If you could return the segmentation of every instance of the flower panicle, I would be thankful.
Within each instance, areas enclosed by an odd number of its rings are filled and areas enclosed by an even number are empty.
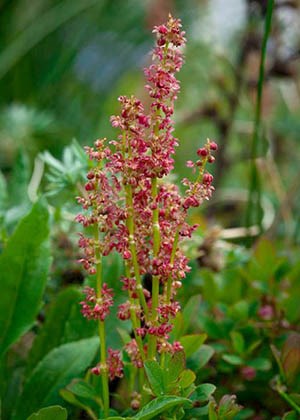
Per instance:
[[[85,150],[91,162],[82,197],[76,199],[84,210],[75,219],[85,227],[94,232],[94,236],[79,234],[80,261],[89,274],[99,274],[99,260],[113,252],[119,253],[123,259],[126,273],[121,279],[122,289],[127,296],[117,309],[118,320],[132,320],[134,338],[123,347],[135,367],[142,368],[144,360],[153,356],[153,349],[160,354],[168,352],[172,354],[183,349],[179,342],[169,343],[174,318],[181,309],[176,299],[177,292],[190,269],[187,258],[182,249],[181,242],[190,237],[197,227],[187,221],[188,210],[192,207],[197,207],[213,193],[213,177],[206,168],[208,164],[213,164],[217,143],[208,139],[205,145],[197,150],[197,160],[186,162],[195,175],[195,180],[184,179],[185,192],[183,196],[176,185],[163,179],[172,171],[174,164],[173,157],[178,141],[173,135],[174,127],[173,118],[175,101],[180,90],[180,84],[176,76],[183,63],[183,49],[186,41],[180,20],[170,16],[166,24],[156,26],[153,31],[156,36],[156,43],[153,51],[151,64],[144,70],[146,81],[145,89],[151,101],[147,108],[136,96],[119,96],[120,113],[111,117],[111,125],[119,131],[115,140],[97,139],[92,147],[86,147]],[[95,289],[88,287],[84,290],[85,298],[81,303],[83,316],[90,320],[96,320],[103,324],[113,304],[113,291],[101,280]],[[96,374],[106,372],[110,379],[122,376],[121,354],[108,348],[106,363],[102,362],[91,370]],[[142,278],[158,281],[157,296],[150,292],[143,283]],[[155,228],[159,230],[159,241],[153,237]]]

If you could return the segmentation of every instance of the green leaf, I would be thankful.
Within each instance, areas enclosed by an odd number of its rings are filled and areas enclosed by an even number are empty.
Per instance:
[[[58,406],[49,406],[51,407],[47,407],[40,410],[36,413],[31,414],[27,419],[28,420],[54,420],[52,419],[59,420],[66,420],[67,418],[67,411],[65,408]]]
[[[222,359],[226,361],[228,363],[232,365],[236,365],[237,366],[243,364],[243,361],[239,356],[235,355],[228,354],[224,354],[222,357]]]
[[[72,392],[67,390],[68,389],[64,389],[60,390],[59,394],[64,400],[73,405],[76,407],[80,408],[87,411],[90,410],[90,407],[85,404],[76,398],[76,397]]]
[[[214,392],[216,390],[216,386],[212,384],[208,383],[198,385],[192,395],[190,397],[191,400],[194,401],[203,402],[208,401],[210,397]]]
[[[208,416],[209,420],[218,420],[218,416],[216,412],[216,403],[213,401],[212,400],[209,404],[208,409]]]
[[[193,323],[197,320],[199,312],[199,307],[201,303],[202,298],[201,295],[196,295],[191,297],[185,306],[182,312],[183,318],[183,329],[182,334],[184,334],[189,328],[191,324],[191,323],[193,319]]]
[[[155,361],[146,361],[144,365],[145,367],[146,374],[153,392],[156,396],[160,396],[164,394],[165,391],[164,386],[164,377],[163,372],[159,364]]]
[[[75,341],[92,336],[96,328],[96,323],[90,322],[82,316],[79,303],[83,297],[82,292],[72,286],[61,291],[57,296],[46,314],[46,320],[41,330],[34,341],[28,357],[28,368],[27,373],[50,351],[54,348],[67,342]]]
[[[206,365],[213,355],[214,355],[215,351],[211,346],[206,345],[202,345],[200,349],[198,351],[196,355],[197,357],[197,369],[200,369]]]
[[[0,170],[0,214],[1,216],[5,209],[7,204],[8,196],[6,180],[2,172]]]
[[[48,220],[48,212],[44,205],[40,203],[36,203],[29,214],[22,219],[16,230],[9,240],[0,258],[1,286],[0,317],[0,328],[1,332],[0,341],[0,354],[5,352],[9,346],[19,339],[23,334],[31,328],[39,311],[51,261],[48,240],[49,233]]]
[[[245,348],[245,341],[241,333],[240,333],[236,331],[232,331],[230,334],[234,350],[239,354],[241,354],[244,352]]]
[[[296,412],[295,411],[291,411],[287,413],[285,413],[285,414],[282,418],[282,420],[297,420],[299,418]]]
[[[18,153],[8,185],[9,196],[8,198],[9,202],[9,206],[17,205],[24,201],[28,201],[27,188],[30,178],[30,165],[29,158],[24,149],[21,148]]]
[[[75,395],[82,398],[96,400],[100,397],[99,396],[95,389],[93,387],[83,380],[74,379],[67,387],[67,389],[73,393]]]
[[[179,385],[184,389],[188,387],[195,381],[196,377],[195,373],[191,370],[187,369],[180,374],[179,381]]]
[[[207,338],[207,334],[203,333],[204,334],[199,334],[187,335],[180,338],[180,342],[183,346],[186,358],[190,357],[191,355],[197,351]]]
[[[126,418],[118,416],[113,416],[115,417],[108,417],[107,420],[120,420],[129,419],[129,420],[133,418],[129,417],[126,417]]]
[[[46,355],[31,373],[24,385],[23,391],[17,402],[16,410],[12,418],[16,420],[22,420],[34,410],[37,410],[45,406],[58,403],[62,404],[63,400],[59,395],[59,390],[68,385],[73,378],[80,377],[90,365],[94,358],[99,345],[99,342],[97,337],[87,339],[66,344],[56,348]]]
[[[146,420],[154,418],[159,414],[166,411],[175,406],[184,404],[189,402],[189,400],[185,398],[174,396],[163,396],[155,399],[150,402],[141,409],[133,418],[134,419],[142,420]]]
[[[265,358],[257,358],[249,361],[247,361],[247,365],[254,368],[255,369],[261,371],[267,371],[271,369],[272,366],[271,361]]]
[[[169,357],[166,354],[166,360],[165,367],[163,370],[164,383],[168,386],[170,384],[174,383],[179,377],[180,373],[184,370],[185,366],[185,355],[183,351],[180,351]]]

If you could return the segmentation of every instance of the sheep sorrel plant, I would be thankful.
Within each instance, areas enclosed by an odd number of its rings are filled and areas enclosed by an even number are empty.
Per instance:
[[[161,418],[194,418],[194,411],[206,401],[214,390],[213,385],[206,384],[200,388],[194,384],[196,377],[192,371],[185,368],[185,351],[194,346],[196,351],[204,340],[203,334],[192,336],[192,342],[185,337],[182,342],[172,339],[172,332],[181,307],[175,296],[189,270],[188,262],[180,243],[191,236],[197,225],[188,224],[187,217],[189,207],[198,207],[205,199],[209,199],[214,189],[212,185],[213,177],[206,169],[206,164],[215,161],[211,153],[218,148],[215,142],[207,140],[205,146],[197,150],[197,161],[187,161],[187,166],[192,168],[195,180],[184,179],[185,194],[181,195],[177,186],[169,182],[167,177],[173,169],[173,156],[178,140],[172,136],[174,104],[181,85],[174,75],[180,70],[183,62],[182,47],[186,44],[180,21],[170,16],[166,24],[155,27],[156,45],[153,51],[153,62],[145,71],[147,83],[145,87],[151,100],[148,112],[137,97],[120,96],[121,115],[111,117],[112,126],[119,130],[117,140],[96,140],[94,147],[86,147],[87,154],[94,164],[87,175],[86,194],[77,199],[85,211],[76,218],[87,229],[87,236],[80,234],[79,246],[83,249],[84,257],[80,260],[89,274],[95,277],[95,287],[84,288],[85,298],[81,303],[83,316],[97,322],[100,342],[100,359],[90,372],[100,378],[101,402],[100,418],[107,418],[117,412],[110,409],[109,382],[122,377],[131,393],[123,398],[123,404],[127,397],[130,407],[122,415],[140,419]],[[123,349],[106,348],[106,320],[113,305],[114,292],[108,284],[110,279],[103,278],[103,258],[113,252],[120,253],[124,262],[124,275],[121,279],[124,301],[118,308],[117,316],[120,321],[131,320],[132,334],[126,338]],[[208,404],[201,408],[203,414],[208,413]],[[145,279],[152,285],[145,288]],[[126,408],[116,402],[115,407]],[[125,393],[119,383],[120,392]]]

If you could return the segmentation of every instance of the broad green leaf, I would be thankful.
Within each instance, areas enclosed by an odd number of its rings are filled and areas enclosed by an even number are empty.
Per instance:
[[[145,367],[146,374],[153,392],[156,396],[160,396],[164,394],[165,389],[164,388],[164,378],[163,371],[159,364],[155,361],[146,361],[144,365]]]
[[[226,361],[228,363],[232,365],[239,365],[243,364],[243,360],[239,357],[240,356],[228,354],[224,354],[222,357],[222,359]]]
[[[252,419],[255,414],[255,412],[254,410],[249,408],[244,408],[246,409],[243,409],[238,413],[234,416],[234,420],[241,420]]]
[[[90,407],[79,400],[72,392],[67,390],[68,389],[61,389],[59,393],[62,398],[67,402],[74,406],[82,409],[87,411],[90,410]]]
[[[173,322],[173,324],[174,326],[172,331],[171,334],[172,339],[177,340],[179,340],[182,335],[183,335],[184,331],[184,321],[183,317],[182,312],[178,312]]]
[[[173,383],[179,378],[180,373],[184,370],[185,366],[185,356],[183,351],[176,352],[176,353],[170,357],[167,357],[170,355],[166,355],[166,361],[165,366],[163,370],[164,382],[166,386],[167,386]]]
[[[174,396],[163,396],[155,399],[150,402],[141,409],[132,419],[144,420],[148,420],[154,418],[159,414],[168,410],[175,406],[184,404],[185,403],[189,403],[189,400],[185,398]]]
[[[48,212],[44,205],[40,203],[36,203],[29,214],[22,219],[16,230],[9,240],[0,258],[1,286],[0,315],[0,328],[1,332],[0,341],[0,354],[5,352],[9,346],[19,339],[23,334],[31,328],[39,311],[51,261],[48,240],[49,233],[48,220]]]
[[[65,344],[53,350],[45,356],[32,372],[28,378],[24,385],[23,391],[16,404],[16,410],[12,418],[15,420],[21,420],[26,418],[33,411],[52,404],[62,404],[63,400],[59,395],[59,390],[65,387],[76,377],[80,377],[90,365],[94,358],[99,344],[97,337],[87,339]]]
[[[255,369],[261,371],[266,371],[271,369],[272,365],[269,359],[263,358],[258,358],[254,359],[247,361],[247,365],[254,368]]]
[[[232,342],[233,347],[235,351],[239,354],[241,354],[244,352],[245,348],[245,341],[241,333],[240,333],[236,331],[232,331],[230,334]]]
[[[128,420],[132,419],[132,417],[125,417],[127,418],[118,416],[114,416],[112,417],[108,417],[107,420],[123,420],[127,419]]]
[[[8,194],[7,189],[6,180],[2,172],[0,170],[0,215],[2,214],[6,207],[8,198]]]
[[[87,399],[96,400],[100,397],[99,396],[95,389],[93,387],[83,380],[74,379],[67,387],[67,390],[71,391],[75,396]]]
[[[66,420],[67,418],[67,411],[65,408],[58,406],[51,406],[49,407],[43,408],[36,413],[31,414],[27,419],[28,420]]]
[[[207,338],[207,334],[203,333],[205,334],[199,334],[187,335],[180,338],[180,342],[183,346],[186,358],[190,357],[191,355],[197,351]]]
[[[208,409],[208,416],[209,420],[218,420],[218,416],[216,412],[216,403],[213,401],[212,400],[209,404]]]
[[[189,328],[191,324],[191,321],[195,324],[197,321],[199,314],[199,307],[202,299],[201,295],[196,295],[191,297],[185,306],[182,312],[183,316],[183,329],[182,334],[184,334]]]
[[[187,412],[188,418],[192,418],[193,420],[198,419],[203,419],[203,415],[206,420],[207,418],[208,410],[209,406],[209,402],[205,405],[200,407],[196,407],[185,411]]]
[[[191,394],[190,399],[193,401],[197,401],[202,403],[209,400],[210,396],[213,394],[216,389],[216,386],[212,384],[208,383],[198,385],[192,395]]]
[[[93,336],[96,328],[96,323],[90,322],[82,316],[79,303],[83,297],[82,292],[72,286],[61,291],[54,300],[46,314],[46,320],[35,340],[29,354],[28,361],[28,372],[50,351],[54,348],[67,342],[75,341]]]
[[[188,387],[195,381],[196,377],[195,373],[191,370],[187,369],[180,374],[179,381],[179,385],[184,389]]]
[[[282,420],[297,420],[299,418],[296,412],[295,411],[291,411],[287,413],[285,413],[285,414],[282,418]]]
[[[197,356],[197,365],[196,369],[200,369],[206,365],[213,355],[214,355],[215,351],[211,346],[206,345],[202,345],[200,349],[198,351],[195,356]]]

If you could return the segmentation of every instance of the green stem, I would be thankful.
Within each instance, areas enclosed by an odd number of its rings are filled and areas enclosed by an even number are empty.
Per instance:
[[[161,238],[160,238],[159,215],[159,209],[158,204],[153,211],[152,221],[153,227],[153,258],[157,257],[160,248],[160,244]],[[159,302],[159,276],[152,276],[152,296],[151,319],[152,323],[155,323],[157,320],[157,309]],[[156,351],[156,338],[153,334],[149,339],[149,358],[154,358]],[[153,178],[151,182],[151,188],[152,202],[155,203],[157,198],[158,193],[157,178]]]
[[[105,326],[104,321],[99,321],[98,328],[99,335],[100,341],[100,345],[101,361],[102,371],[101,375],[102,381],[102,393],[104,410],[104,414],[105,418],[109,416],[109,394],[108,373],[106,359],[106,357]]]
[[[100,344],[100,358],[102,385],[102,392],[104,415],[107,418],[109,414],[109,394],[108,373],[106,359],[106,343],[105,326],[104,321],[98,320],[98,332]],[[96,294],[98,299],[101,299],[102,291],[102,255],[99,249],[99,231],[97,226],[94,231],[95,244],[96,272]]]
[[[142,338],[136,334],[136,328],[138,328],[141,326],[140,319],[137,317],[136,312],[134,309],[135,301],[134,299],[130,297],[130,293],[129,295],[129,300],[131,305],[130,314],[132,324],[135,337],[141,356],[143,361],[145,361],[145,354],[143,345]],[[129,264],[125,262],[125,269],[126,277],[130,278],[130,270],[128,265]]]
[[[277,391],[282,398],[299,414],[300,414],[300,408],[289,396],[289,395],[284,392],[280,387],[281,386],[277,386]]]
[[[129,233],[129,247],[131,254],[131,260],[136,281],[137,286],[137,290],[142,308],[143,308],[146,318],[148,318],[149,313],[148,308],[145,297],[143,291],[142,281],[138,262],[136,248],[134,232],[133,204],[132,189],[131,185],[125,185],[126,199],[126,203],[128,214],[126,223]]]
[[[177,228],[177,232],[176,232],[173,244],[172,251],[170,259],[170,265],[173,266],[175,258],[177,248],[179,239],[179,231]],[[169,277],[167,282],[166,297],[166,303],[169,304],[171,299],[171,291],[172,281],[172,277]]]
[[[137,286],[137,290],[139,297],[140,303],[143,309],[146,319],[148,319],[149,313],[148,308],[145,297],[143,291],[142,281],[138,262],[137,255],[135,240],[135,229],[133,213],[133,196],[132,187],[130,184],[126,184],[126,180],[123,180],[126,199],[126,206],[128,214],[126,224],[129,234],[129,247],[131,254],[131,261],[134,274]],[[123,131],[122,140],[122,154],[125,161],[126,158],[126,133],[127,132]],[[128,157],[131,158],[131,149],[128,141]]]
[[[251,158],[250,179],[248,200],[248,204],[246,212],[246,226],[250,228],[250,225],[259,223],[258,211],[260,202],[260,181],[255,162],[258,154],[258,146],[261,129],[261,112],[262,98],[264,79],[267,44],[271,28],[272,16],[274,5],[274,0],[268,0],[265,22],[264,36],[263,37],[260,61],[259,76],[257,91],[257,95],[254,127],[251,146]],[[255,209],[255,215],[253,212]]]

